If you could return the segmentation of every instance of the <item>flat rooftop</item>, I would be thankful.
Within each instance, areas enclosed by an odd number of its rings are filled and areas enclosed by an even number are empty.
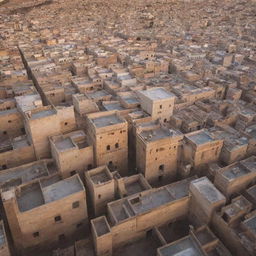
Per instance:
[[[135,97],[123,97],[123,99],[126,103],[131,104],[138,104],[141,102]]]
[[[55,146],[57,150],[61,152],[78,147],[79,149],[87,147],[88,145],[84,131],[80,130],[77,130],[64,135],[58,135],[51,137],[51,141]]]
[[[119,102],[113,103],[107,103],[107,104],[103,102],[103,104],[104,108],[108,111],[115,110],[125,110],[125,109]]]
[[[140,133],[140,135],[145,141],[149,142],[156,141],[161,139],[170,137],[174,137],[178,135],[180,135],[182,134],[177,132],[177,131],[170,129],[168,129],[160,127],[159,128],[150,130],[145,130]]]
[[[5,190],[3,191],[7,190],[12,187],[20,185],[33,180],[36,179],[49,175],[48,169],[45,163],[38,161],[40,162],[35,162],[31,164],[28,164],[13,168],[0,172],[0,189]]]
[[[17,199],[19,210],[23,212],[30,210],[48,203],[64,198],[70,195],[85,190],[77,174],[67,179],[58,181],[55,183],[49,182],[49,184],[40,181],[21,187],[19,195],[17,195]]]
[[[55,141],[55,145],[58,150],[61,151],[67,150],[75,147],[75,146],[72,141],[71,138],[67,137],[68,138],[60,138],[59,140]]]
[[[45,203],[49,203],[66,197],[70,195],[84,190],[83,186],[77,176],[71,176],[75,178],[64,179],[49,186],[44,187],[43,190],[43,194],[45,199]]]
[[[255,185],[251,187],[246,190],[249,195],[256,201],[256,185]]]
[[[93,220],[92,222],[94,226],[95,230],[97,234],[97,236],[101,236],[110,232],[110,229],[105,218],[106,217],[100,217],[98,218]]]
[[[248,174],[251,173],[250,170],[249,170],[239,163],[235,163],[237,164],[231,166],[231,167],[227,169],[223,172],[222,173],[228,180],[232,180]]]
[[[111,114],[107,116],[96,117],[98,118],[93,118],[91,119],[94,124],[97,128],[106,127],[104,126],[109,126],[121,123],[124,123],[124,120],[123,120],[118,117],[119,116],[115,114]]]
[[[159,100],[171,98],[177,97],[172,93],[167,91],[163,88],[154,88],[152,89],[140,91],[139,92],[145,96],[151,99],[152,100]]]
[[[141,180],[136,180],[136,181],[128,183],[129,184],[125,184],[125,188],[127,192],[127,195],[132,195],[140,192],[145,190],[145,189],[142,185],[140,181]]]
[[[44,110],[36,112],[32,112],[31,114],[31,118],[29,119],[37,119],[49,116],[56,114],[55,110],[51,109],[47,110]]]
[[[192,237],[188,236],[175,242],[168,245],[162,247],[158,249],[159,252],[161,256],[204,256],[204,255],[196,244],[191,238]]]
[[[254,216],[250,218],[245,220],[243,223],[244,226],[249,230],[250,230],[250,232],[254,234],[255,238],[256,236],[256,215],[254,215]]]
[[[190,190],[195,191],[195,190],[205,199],[209,202],[212,203],[218,202],[226,199],[222,193],[210,182],[208,178],[204,177],[191,181]]]
[[[251,170],[252,171],[256,171],[256,156],[252,156],[248,158],[240,161],[241,164],[245,167]]]
[[[107,96],[113,96],[104,90],[100,90],[98,91],[87,93],[85,94],[88,98],[93,99],[95,99]]]
[[[107,174],[105,170],[101,170],[103,171],[94,174],[90,174],[90,177],[94,184],[99,184],[104,183],[112,179],[107,175]]]
[[[251,125],[253,126],[248,126],[250,127],[246,128],[245,132],[249,134],[250,135],[252,136],[250,137],[256,138],[256,125]]]
[[[131,196],[122,200],[115,201],[108,204],[109,208],[112,210],[113,216],[118,222],[122,221],[130,217],[142,214],[159,207],[163,205],[188,196],[189,192],[189,183],[196,177],[192,177],[175,183],[170,184],[161,188],[148,190],[148,191],[141,195]]]
[[[209,134],[204,131],[199,131],[201,132],[198,132],[194,134],[188,135],[190,134],[186,135],[185,135],[188,139],[197,145],[199,145],[211,142],[213,141],[213,139]]]

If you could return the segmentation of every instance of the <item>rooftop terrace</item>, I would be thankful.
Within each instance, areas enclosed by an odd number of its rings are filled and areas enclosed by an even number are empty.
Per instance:
[[[22,187],[21,186],[20,191],[17,197],[17,201],[20,212],[24,212],[30,210],[48,203],[62,199],[68,196],[84,190],[82,183],[78,175],[76,175],[67,179],[58,181],[54,183],[47,184],[47,182],[43,182],[39,181]]]
[[[252,156],[254,157],[251,157],[236,163],[226,167],[223,169],[222,173],[228,180],[232,180],[252,173],[253,172],[255,172],[256,174],[256,157]]]
[[[32,163],[13,168],[0,172],[0,189],[5,190],[7,190],[12,187],[20,185],[38,178],[44,177],[49,175],[49,171],[47,167],[47,163],[44,161],[38,161]]]
[[[213,139],[209,134],[204,131],[200,131],[198,132],[186,135],[185,136],[191,141],[197,145],[200,145],[214,141],[213,140]]]
[[[247,174],[251,172],[250,171],[244,167],[244,166],[239,163],[238,163],[234,165],[230,168],[224,171],[223,174],[228,180],[232,180],[238,178]]]
[[[247,219],[243,222],[243,224],[253,235],[254,233],[255,239],[256,237],[256,215],[252,216],[251,218]]]
[[[150,130],[145,130],[140,133],[140,135],[145,141],[150,142],[156,141],[164,138],[168,138],[174,137],[182,134],[176,131],[171,129],[168,129],[160,127],[159,128]]]
[[[163,88],[154,88],[152,89],[140,91],[139,92],[145,96],[151,99],[152,100],[159,100],[171,98],[173,98],[176,96],[172,93],[167,91]]]
[[[207,200],[210,204],[217,202],[224,200],[225,200],[225,198],[219,190],[210,182],[208,178],[204,177],[191,181],[190,190],[195,191],[197,192],[195,193],[200,193],[201,197],[202,197]]]
[[[33,112],[31,112],[31,116],[30,119],[37,119],[49,116],[56,114],[56,111],[53,109],[46,109],[48,110],[44,110]]]
[[[200,249],[193,239],[189,236],[186,237],[181,239],[175,242],[168,245],[162,247],[158,249],[159,253],[159,255],[164,256],[171,256],[169,255],[176,256],[204,256]]]
[[[111,214],[113,214],[113,218],[118,222],[122,221],[131,217],[145,213],[151,210],[159,207],[163,205],[188,196],[188,190],[190,182],[196,177],[192,177],[187,179],[174,183],[168,185],[157,189],[152,189],[144,192],[144,193],[137,195],[128,197],[122,200],[115,201],[108,204],[109,209],[111,209]]]
[[[109,126],[125,122],[117,116],[119,115],[113,114],[109,114],[111,115],[104,116],[93,118],[92,117],[92,121],[97,128],[106,127],[104,126]]]

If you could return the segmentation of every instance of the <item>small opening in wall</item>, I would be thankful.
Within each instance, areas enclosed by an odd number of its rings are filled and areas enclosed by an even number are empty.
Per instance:
[[[34,238],[39,237],[39,232],[34,232],[33,235],[33,237],[36,237]]]
[[[77,202],[73,202],[72,207],[73,209],[78,208],[79,208],[80,203],[78,202],[80,201],[75,201]]]
[[[164,169],[164,165],[163,164],[159,166],[159,170],[163,171]]]
[[[61,216],[59,216],[61,215],[57,216],[53,219],[55,219],[55,222],[57,222],[61,221]]]

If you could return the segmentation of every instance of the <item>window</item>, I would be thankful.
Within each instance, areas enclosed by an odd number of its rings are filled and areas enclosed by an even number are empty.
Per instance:
[[[22,134],[23,133],[25,133],[25,128],[23,126],[21,129]]]
[[[98,197],[98,199],[101,199],[101,194],[99,194]]]
[[[68,124],[68,122],[65,122],[64,125],[67,126]]]
[[[72,207],[73,209],[78,208],[79,208],[80,204],[79,201],[75,201],[77,202],[73,202]]]
[[[6,135],[7,133],[7,131],[3,131],[3,134]]]
[[[59,236],[59,241],[64,241],[65,240],[65,236],[66,235],[62,234],[60,235]]]
[[[162,105],[158,106],[161,108],[159,109],[162,109]]]
[[[12,123],[12,120],[8,120],[8,123]]]
[[[7,165],[3,164],[5,165],[2,165],[2,169],[7,169]]]
[[[107,145],[106,149],[109,150],[110,150],[110,145]]]
[[[60,222],[61,220],[61,216],[59,216],[61,215],[57,216],[53,219],[55,219],[55,222]]]
[[[92,168],[92,164],[88,164],[87,169],[87,170],[91,170]]]
[[[33,235],[34,238],[39,237],[39,232],[34,232]]]
[[[74,170],[70,172],[70,176],[72,176],[76,174],[77,173],[76,170]]]
[[[163,164],[159,166],[159,170],[163,171],[164,169],[164,165]]]
[[[164,120],[165,124],[167,121],[166,117]]]
[[[119,148],[119,143],[116,143],[115,146],[115,148]]]

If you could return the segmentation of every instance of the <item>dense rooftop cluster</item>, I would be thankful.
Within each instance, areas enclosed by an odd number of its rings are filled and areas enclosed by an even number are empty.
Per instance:
[[[240,0],[229,1],[187,0],[132,1],[47,0],[34,1],[8,0],[0,2],[0,192],[1,196],[0,217],[0,256],[32,255],[45,256],[124,256],[128,255],[167,256],[196,255],[201,256],[256,256],[256,39],[256,2]]]

